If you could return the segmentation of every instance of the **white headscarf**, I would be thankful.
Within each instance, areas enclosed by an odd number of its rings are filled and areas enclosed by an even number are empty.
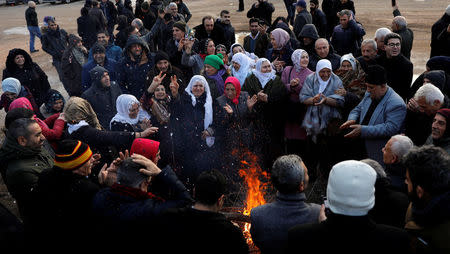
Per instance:
[[[193,93],[192,92],[192,86],[198,82],[200,82],[203,84],[206,95],[206,101],[204,105],[205,111],[204,124],[204,128],[205,130],[212,124],[213,120],[212,99],[209,86],[206,80],[203,76],[199,75],[194,75],[191,79],[188,85],[185,90],[191,97],[193,107],[197,104],[197,100]]]
[[[326,59],[319,60],[316,66],[316,74],[315,72],[316,77],[319,82],[320,86],[319,87],[319,93],[323,93],[323,92],[326,88],[331,78],[331,75],[330,78],[328,80],[324,81],[322,79],[319,75],[319,73],[322,69],[327,68],[331,70],[332,70],[332,66],[330,61]]]
[[[295,70],[298,72],[301,70],[300,62],[303,54],[304,53],[308,54],[305,50],[301,49],[296,49],[292,54],[291,59],[294,65]]]
[[[127,123],[133,125],[137,124],[140,120],[147,119],[151,118],[150,117],[140,106],[139,108],[139,112],[136,118],[130,118],[129,116],[129,112],[132,107],[135,103],[139,105],[140,103],[135,96],[128,94],[121,94],[116,100],[116,104],[117,114],[114,116],[110,122],[110,127],[111,129],[111,124],[112,122],[116,122]]]
[[[239,70],[237,72],[234,68],[232,64],[231,66],[231,70],[232,76],[236,77],[239,81],[242,87],[248,75],[251,70],[251,61],[254,61],[245,55],[246,54],[241,53],[237,53],[233,55],[232,62],[237,62],[240,66]]]
[[[352,53],[348,53],[350,54],[346,54],[341,57],[340,62],[341,67],[343,62],[344,61],[348,61],[351,65],[353,70],[357,69],[356,68],[356,60],[353,55]]]
[[[276,73],[274,69],[272,68],[271,72],[266,73],[262,73],[261,71],[262,63],[267,61],[267,62],[271,63],[270,62],[268,59],[264,58],[260,58],[256,63],[256,68],[257,69],[253,70],[253,74],[257,77],[263,88],[264,88],[267,83],[271,80],[274,80],[276,77]]]

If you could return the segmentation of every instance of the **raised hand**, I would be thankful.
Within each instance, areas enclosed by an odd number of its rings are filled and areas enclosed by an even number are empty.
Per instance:
[[[170,89],[173,96],[173,97],[177,97],[178,93],[179,85],[177,81],[177,77],[178,76],[174,75],[170,77],[171,82],[169,86]]]
[[[223,107],[227,113],[231,115],[232,113],[233,115],[233,110],[229,104],[227,104]]]
[[[258,99],[257,95],[253,95],[252,97],[248,96],[247,101],[247,106],[249,110],[250,111],[251,111],[253,107],[256,103],[258,100]]]

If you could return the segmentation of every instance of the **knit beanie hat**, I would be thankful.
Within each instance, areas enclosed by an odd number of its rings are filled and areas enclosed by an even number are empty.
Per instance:
[[[155,63],[157,63],[162,60],[165,60],[169,61],[170,59],[168,55],[168,54],[163,51],[158,51],[157,53],[156,51],[155,59]]]
[[[217,55],[207,55],[205,59],[204,64],[206,64],[210,65],[216,69],[219,70],[224,64],[221,58]]]
[[[367,69],[366,73],[365,82],[369,84],[378,85],[382,85],[387,83],[386,71],[385,70],[382,66],[378,65],[370,65]]]
[[[54,165],[64,170],[73,170],[78,168],[84,164],[89,161],[93,154],[89,146],[88,145],[77,140],[64,140],[59,143],[55,154]]]
[[[182,21],[178,21],[174,23],[173,26],[174,27],[176,27],[182,31],[186,33],[186,23]]]
[[[92,54],[105,53],[106,53],[106,50],[104,46],[98,43],[95,43],[92,48],[91,51],[92,49]]]
[[[153,161],[155,158],[159,149],[160,142],[144,138],[138,138],[133,141],[130,152],[130,156],[131,155],[135,153],[139,154]]]
[[[19,94],[21,90],[21,84],[19,80],[15,78],[9,77],[11,78],[7,78],[2,81],[1,82],[1,87],[4,93],[5,92],[10,92],[19,95]]]
[[[367,164],[359,161],[351,160],[347,160],[334,165],[330,172],[327,187],[327,198],[331,211],[336,214],[351,216],[362,216],[367,215],[368,211],[373,208],[375,201],[375,190],[376,172]]]
[[[448,5],[446,9],[445,13],[450,16],[450,5]]]
[[[92,81],[95,82],[99,82],[102,78],[105,72],[109,72],[108,70],[101,66],[97,65],[97,66],[90,70],[89,73]]]
[[[306,2],[304,0],[300,0],[294,5],[299,6],[303,8],[306,8]]]

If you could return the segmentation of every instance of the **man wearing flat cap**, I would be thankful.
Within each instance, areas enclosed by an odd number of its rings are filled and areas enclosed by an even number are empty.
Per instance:
[[[347,122],[341,125],[340,129],[346,129],[350,132],[343,137],[350,138],[360,138],[364,141],[364,145],[367,157],[377,161],[383,166],[383,156],[381,150],[392,135],[399,134],[403,125],[406,114],[406,106],[403,100],[392,88],[387,85],[386,72],[383,67],[377,65],[373,65],[368,67],[366,74],[366,83],[367,91],[361,102],[350,112]]]

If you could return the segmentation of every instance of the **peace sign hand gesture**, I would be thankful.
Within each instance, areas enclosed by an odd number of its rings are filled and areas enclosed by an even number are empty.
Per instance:
[[[170,77],[171,82],[169,86],[170,89],[173,97],[177,97],[178,93],[179,85],[177,81],[177,77],[178,76],[174,75]]]
[[[153,93],[155,90],[157,86],[161,84],[166,75],[165,73],[164,76],[162,70],[158,75],[153,78],[152,82],[147,91],[150,93]]]

